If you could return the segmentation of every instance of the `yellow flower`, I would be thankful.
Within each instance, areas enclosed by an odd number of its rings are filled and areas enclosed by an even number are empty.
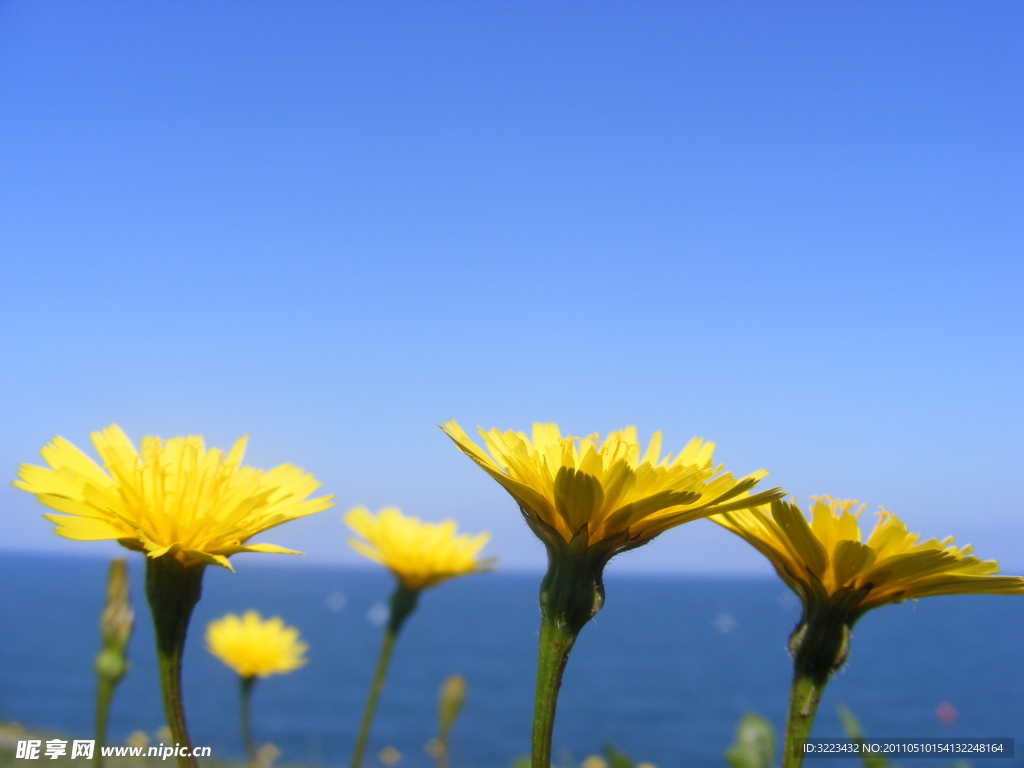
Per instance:
[[[999,569],[996,561],[982,561],[971,555],[971,546],[954,547],[953,538],[920,540],[896,517],[882,507],[875,527],[863,543],[858,519],[865,506],[853,500],[837,500],[826,496],[813,498],[810,525],[796,505],[778,500],[770,506],[726,513],[710,518],[743,538],[769,559],[782,579],[800,596],[805,606],[839,605],[842,621],[851,626],[864,612],[885,604],[920,597],[951,594],[1024,594],[1024,577],[994,575]]]
[[[296,628],[288,626],[278,617],[263,620],[257,611],[248,611],[242,616],[228,614],[207,624],[206,641],[209,652],[244,678],[261,677],[289,672],[305,665],[307,660],[304,655],[308,648],[307,644],[299,640],[299,633]]]
[[[232,570],[227,558],[240,552],[297,553],[271,544],[245,544],[252,536],[288,521],[332,507],[331,496],[306,499],[320,485],[312,476],[287,463],[267,472],[241,465],[247,438],[240,438],[229,452],[205,448],[201,436],[179,437],[164,441],[154,437],[143,437],[141,454],[118,426],[112,425],[90,436],[103,464],[102,468],[68,441],[58,436],[40,452],[50,469],[22,464],[15,486],[36,495],[41,503],[65,514],[44,515],[57,525],[56,533],[67,538],[87,541],[112,539],[133,550],[146,552],[151,559],[169,553],[184,565],[215,564]]]
[[[634,427],[612,432],[600,443],[597,433],[586,437],[562,437],[556,424],[533,424],[532,439],[520,432],[478,429],[488,452],[477,446],[453,419],[441,427],[459,448],[512,495],[532,529],[548,546],[560,550],[581,535],[590,549],[602,551],[607,559],[615,553],[640,546],[669,528],[719,512],[764,503],[782,494],[778,488],[751,496],[746,492],[768,473],[761,470],[739,480],[712,462],[714,444],[694,437],[677,456],[660,457],[661,432],[655,433],[643,454]]]
[[[384,508],[375,517],[364,507],[355,507],[345,514],[344,521],[362,540],[350,537],[348,541],[353,548],[370,559],[387,567],[404,587],[414,590],[420,590],[456,576],[488,570],[494,559],[478,560],[477,555],[491,537],[485,532],[474,535],[457,533],[456,523],[450,519],[435,523],[422,522],[418,518],[404,515],[396,508]]]

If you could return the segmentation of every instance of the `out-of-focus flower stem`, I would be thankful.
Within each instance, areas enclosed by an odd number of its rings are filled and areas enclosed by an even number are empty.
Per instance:
[[[98,680],[95,719],[95,739],[93,763],[96,768],[102,768],[103,763],[102,750],[106,743],[107,721],[110,706],[117,681],[106,677],[100,676]]]
[[[370,729],[397,637],[406,619],[416,608],[420,590],[408,588],[399,582],[390,599],[390,611],[373,680],[363,715],[350,764],[351,768],[360,768]]]
[[[111,561],[108,573],[106,601],[99,622],[101,632],[102,646],[94,665],[97,676],[97,691],[95,721],[95,736],[93,761],[96,768],[102,768],[103,762],[102,750],[106,743],[107,720],[114,691],[118,683],[128,671],[127,646],[134,627],[134,613],[131,607],[128,580],[127,561],[123,558],[116,558]]]
[[[204,565],[183,566],[171,553],[157,558],[146,558],[146,591],[153,617],[157,648],[158,669],[167,724],[176,746],[181,748],[177,758],[179,768],[197,768],[198,764],[192,754],[192,743],[187,729],[181,689],[181,662],[190,618],[194,607],[201,596]]]
[[[242,738],[245,752],[250,764],[255,765],[257,760],[257,755],[251,729],[250,710],[251,693],[257,678],[253,676],[245,677],[240,676],[240,721]]]

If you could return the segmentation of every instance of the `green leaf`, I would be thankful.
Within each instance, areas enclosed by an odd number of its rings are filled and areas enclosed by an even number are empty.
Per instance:
[[[602,750],[608,763],[610,768],[634,768],[636,763],[625,753],[619,750],[610,744],[606,744]]]
[[[837,708],[839,716],[846,734],[849,739],[861,745],[865,742],[862,728],[859,722],[849,710],[844,705],[839,705]],[[887,758],[883,756],[873,756],[861,752],[862,764],[867,768],[890,768],[890,764]]]
[[[731,768],[771,768],[775,750],[775,734],[772,725],[766,720],[756,713],[747,713],[741,719],[737,728],[735,741],[724,754]]]

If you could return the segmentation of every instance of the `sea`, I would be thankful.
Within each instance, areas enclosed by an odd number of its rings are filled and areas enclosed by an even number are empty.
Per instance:
[[[605,608],[581,633],[563,680],[554,739],[554,761],[559,768],[574,768],[608,744],[658,768],[722,768],[740,717],[756,711],[781,730],[792,666],[785,644],[800,611],[795,597],[775,578],[607,575]],[[193,740],[223,759],[241,758],[237,677],[206,651],[203,636],[207,623],[227,613],[253,609],[296,626],[309,646],[308,665],[292,673],[260,680],[254,689],[252,716],[255,739],[280,749],[279,765],[346,766],[379,647],[392,578],[385,572],[235,557],[236,573],[209,567],[191,628],[184,661],[184,697]],[[1014,737],[1016,757],[970,760],[971,766],[1024,766],[1024,597],[960,596],[927,599],[883,608],[869,614],[856,626],[848,664],[829,683],[812,736],[843,736],[837,708],[844,704],[861,722],[867,737]],[[378,753],[389,745],[400,754],[399,768],[426,768],[434,763],[423,747],[437,732],[437,691],[443,679],[456,672],[468,680],[469,696],[450,737],[451,768],[506,768],[529,751],[540,573],[494,573],[454,579],[426,591],[399,638],[371,736],[366,766],[382,767]],[[99,646],[97,619],[103,603],[107,563],[103,560],[39,554],[0,553],[0,719],[79,738],[91,738],[95,684],[92,665]],[[141,556],[129,556],[136,623],[129,649],[131,668],[117,690],[110,717],[109,739],[118,742],[136,730],[152,735],[163,725],[150,616],[143,597]],[[843,759],[810,759],[805,765],[833,768],[860,763]],[[899,759],[901,766],[953,765],[953,760]]]

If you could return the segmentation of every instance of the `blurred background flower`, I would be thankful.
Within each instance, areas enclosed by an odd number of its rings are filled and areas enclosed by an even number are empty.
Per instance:
[[[241,615],[229,614],[208,624],[205,635],[208,651],[243,678],[262,677],[290,672],[307,664],[306,652],[309,646],[299,639],[299,632],[295,627],[287,626],[279,616],[263,619],[258,612],[250,610]]]
[[[251,728],[251,696],[256,679],[290,672],[307,664],[305,654],[309,646],[299,639],[299,631],[294,627],[285,625],[282,619],[276,616],[265,620],[255,611],[250,610],[241,615],[229,614],[207,624],[206,641],[209,652],[238,674],[240,679],[240,719],[243,745],[250,762],[255,764],[261,761],[261,751],[257,750]],[[263,762],[269,764],[281,753],[274,747],[272,757],[270,751],[263,752]]]
[[[406,587],[413,590],[421,590],[453,577],[488,570],[495,559],[479,559],[478,555],[491,537],[485,532],[474,535],[457,533],[457,524],[451,520],[434,523],[424,522],[415,517],[403,515],[399,509],[392,507],[383,509],[375,516],[362,506],[349,510],[343,520],[357,536],[347,538],[351,547],[371,560],[384,566]]]
[[[416,608],[421,591],[453,577],[490,570],[493,559],[480,560],[477,556],[489,539],[489,533],[458,534],[455,522],[448,520],[438,523],[424,522],[415,517],[403,515],[398,508],[384,508],[375,516],[364,507],[355,507],[344,515],[344,522],[362,539],[350,537],[347,542],[357,551],[388,569],[396,579],[396,587],[390,598],[385,630],[377,665],[353,750],[350,768],[359,768],[396,640],[406,620]],[[396,752],[388,758],[397,763],[401,756]]]

